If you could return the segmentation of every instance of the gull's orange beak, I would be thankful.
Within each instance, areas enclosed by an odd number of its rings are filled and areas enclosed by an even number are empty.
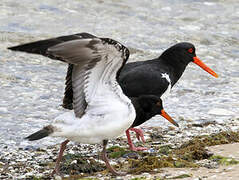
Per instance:
[[[215,77],[218,78],[218,75],[211,69],[207,66],[196,56],[192,58],[195,60],[193,62],[209,73]]]
[[[176,126],[179,127],[179,124],[178,126],[177,122],[174,121],[164,110],[163,108],[161,111],[161,116],[162,116],[166,119],[171,123]]]

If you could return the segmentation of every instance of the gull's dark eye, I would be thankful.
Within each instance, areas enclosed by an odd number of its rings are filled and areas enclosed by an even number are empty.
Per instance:
[[[189,49],[188,50],[189,53],[193,53],[193,48],[191,48]]]

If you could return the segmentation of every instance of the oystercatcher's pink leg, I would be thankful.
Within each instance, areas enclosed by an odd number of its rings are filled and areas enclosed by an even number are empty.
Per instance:
[[[52,173],[51,172],[52,177],[54,174],[60,175],[60,170],[59,172],[60,167],[60,163],[62,159],[64,150],[66,149],[66,146],[69,141],[70,140],[65,140],[67,141],[62,142],[59,153],[58,152],[58,157],[57,158],[55,167]]]
[[[149,149],[145,147],[135,147],[133,143],[132,142],[130,135],[129,130],[133,129],[133,132],[134,130],[137,134],[138,130],[137,132],[138,129],[135,131],[136,128],[130,128],[126,130],[126,134],[129,146],[129,149],[133,151],[141,151]],[[144,142],[145,142],[144,137],[142,138],[139,134],[138,140],[140,136],[142,140]]]
[[[137,139],[140,141],[140,138],[142,142],[145,143],[144,134],[143,135],[143,130],[139,128],[131,128],[128,130],[134,131],[136,134]]]

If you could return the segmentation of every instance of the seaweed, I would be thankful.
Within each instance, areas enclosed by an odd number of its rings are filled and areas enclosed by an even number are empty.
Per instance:
[[[239,161],[234,159],[234,158],[219,156],[220,155],[216,155],[211,157],[210,156],[210,160],[216,161],[217,162],[221,165],[227,165],[225,166],[239,164]]]

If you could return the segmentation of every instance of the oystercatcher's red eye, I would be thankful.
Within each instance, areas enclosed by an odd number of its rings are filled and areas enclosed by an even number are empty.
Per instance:
[[[191,48],[189,49],[188,50],[189,53],[193,53],[193,48]]]
[[[159,100],[156,104],[156,105],[161,106],[162,104]]]

